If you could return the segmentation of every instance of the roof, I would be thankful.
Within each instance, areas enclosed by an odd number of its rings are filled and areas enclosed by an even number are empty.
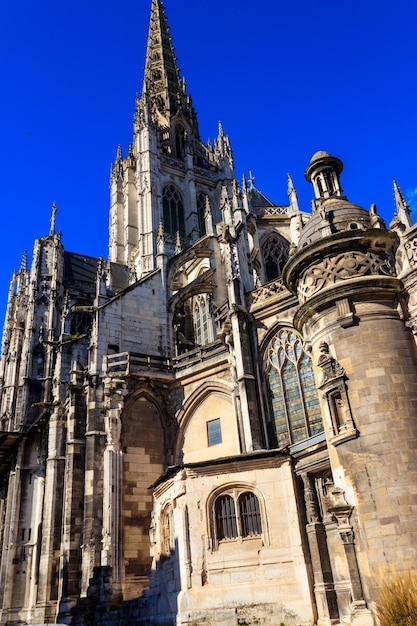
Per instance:
[[[99,259],[85,255],[68,252],[64,252],[64,278],[78,282],[95,283],[96,279],[97,269]]]

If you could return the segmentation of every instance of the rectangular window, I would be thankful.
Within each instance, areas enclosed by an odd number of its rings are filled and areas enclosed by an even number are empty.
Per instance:
[[[216,445],[217,444],[222,443],[222,438],[221,429],[220,418],[218,418],[207,422],[207,428],[208,446]]]

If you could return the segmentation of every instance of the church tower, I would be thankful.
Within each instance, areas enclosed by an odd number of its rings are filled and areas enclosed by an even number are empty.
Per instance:
[[[111,194],[109,254],[111,261],[128,265],[137,280],[156,268],[157,238],[163,233],[166,253],[170,257],[178,250],[188,246],[206,233],[205,216],[207,205],[214,207],[218,202],[221,184],[233,179],[233,158],[229,140],[219,123],[218,136],[213,145],[209,142],[205,145],[200,138],[196,114],[190,96],[187,92],[185,78],[181,80],[162,0],[152,0],[143,84],[141,96],[137,97],[133,128],[133,140],[124,159],[120,146],[111,169]]]

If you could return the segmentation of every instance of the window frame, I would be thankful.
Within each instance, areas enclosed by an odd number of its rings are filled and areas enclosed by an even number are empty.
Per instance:
[[[271,417],[271,434],[276,440],[277,447],[282,448],[305,441],[316,435],[324,432],[324,420],[312,360],[305,350],[302,338],[292,327],[282,326],[276,330],[268,345],[264,359],[264,373]],[[280,423],[287,426],[285,430],[279,427]],[[298,436],[302,431],[306,436]]]
[[[206,421],[207,435],[207,443],[208,447],[210,447],[221,444],[223,443],[222,434],[221,422],[221,418],[219,417]],[[210,434],[209,424],[214,425],[215,423],[218,424],[218,435],[212,433]],[[213,438],[217,440],[213,441]]]
[[[209,533],[211,549],[213,551],[217,550],[222,546],[239,544],[249,542],[255,542],[257,546],[269,544],[267,528],[267,519],[264,502],[260,493],[252,485],[244,484],[240,484],[221,488],[214,493],[208,503],[208,518],[210,522],[210,533]],[[223,534],[218,530],[221,522],[222,527],[229,525],[229,530],[233,525],[231,508],[225,514],[223,522],[219,521],[218,514],[219,505],[226,502],[226,498],[230,499],[229,502],[233,502],[236,530],[235,536],[220,536]],[[245,513],[246,518],[243,522],[242,515],[242,504],[244,496],[248,502],[248,495],[252,503],[255,503],[254,510]],[[247,529],[250,524],[256,532],[249,532]],[[247,518],[251,517],[251,521],[248,525]]]
[[[270,282],[281,278],[283,269],[289,257],[289,243],[284,237],[275,231],[268,234],[263,241],[261,245],[261,254],[265,277],[266,282]],[[276,271],[272,272],[271,269],[272,265]]]
[[[162,194],[162,207],[163,217],[164,233],[176,236],[178,231],[181,237],[185,237],[185,213],[184,200],[182,195],[175,185],[171,183],[164,186]]]

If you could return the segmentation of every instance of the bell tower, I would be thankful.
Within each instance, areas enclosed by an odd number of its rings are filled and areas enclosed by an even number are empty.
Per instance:
[[[142,92],[136,99],[132,141],[124,158],[120,145],[111,170],[110,225],[109,257],[111,261],[129,265],[133,282],[157,268],[156,257],[162,241],[165,255],[171,257],[205,234],[205,214],[208,202],[215,220],[221,218],[218,207],[222,185],[234,178],[233,158],[229,140],[220,123],[217,138],[204,144],[200,138],[196,114],[184,80],[180,76],[162,0],[152,0]]]

